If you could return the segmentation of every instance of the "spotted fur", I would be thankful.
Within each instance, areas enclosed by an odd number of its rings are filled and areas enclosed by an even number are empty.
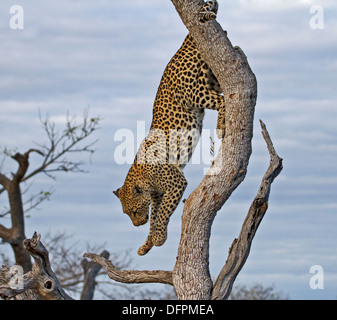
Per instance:
[[[216,1],[206,1],[203,6],[199,13],[199,20],[201,23],[205,23],[207,22],[215,19],[218,9],[218,2]]]
[[[203,60],[192,37],[188,34],[182,46],[168,64],[162,77],[155,100],[153,110],[153,118],[149,134],[142,143],[137,153],[135,160],[128,173],[123,186],[114,192],[120,200],[124,211],[131,219],[135,227],[144,224],[149,220],[149,210],[151,206],[150,229],[146,242],[137,250],[139,255],[146,254],[154,245],[161,246],[167,239],[167,228],[170,217],[179,203],[186,187],[187,183],[182,171],[192,154],[201,133],[204,114],[204,109],[219,110],[218,128],[222,129],[224,124],[220,114],[224,114],[224,101],[219,84],[208,66]]]

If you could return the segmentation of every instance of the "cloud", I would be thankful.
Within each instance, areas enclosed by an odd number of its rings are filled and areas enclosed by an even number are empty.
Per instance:
[[[114,158],[114,151],[120,142],[113,139],[117,129],[126,128],[136,133],[137,120],[145,120],[146,129],[150,126],[154,98],[165,66],[180,46],[187,32],[171,3],[154,0],[120,1],[68,1],[58,0],[26,2],[17,0],[25,9],[25,29],[21,31],[9,30],[8,23],[10,1],[3,0],[0,4],[1,32],[0,77],[0,145],[25,151],[35,142],[44,140],[38,117],[38,109],[44,114],[48,112],[53,120],[61,125],[68,111],[81,117],[85,108],[89,107],[91,116],[102,116],[101,129],[95,133],[99,141],[91,163],[86,166],[90,173],[83,175],[58,175],[56,182],[41,176],[35,180],[34,188],[39,189],[55,185],[56,192],[49,203],[43,204],[40,211],[34,212],[27,223],[28,232],[52,229],[56,226],[69,230],[78,238],[102,243],[107,240],[113,250],[131,248],[139,268],[160,269],[174,264],[180,233],[182,205],[174,212],[169,227],[169,238],[164,247],[154,249],[149,256],[157,259],[138,258],[135,252],[146,238],[148,226],[136,229],[121,211],[120,203],[110,192],[122,184],[130,165],[118,166]],[[313,290],[302,290],[307,283],[308,269],[313,263],[321,263],[325,269],[333,270],[336,238],[333,228],[336,223],[336,159],[337,153],[336,110],[336,6],[330,1],[242,1],[226,3],[220,0],[218,19],[234,45],[240,45],[248,57],[249,62],[258,79],[258,93],[252,155],[246,178],[216,217],[213,227],[211,245],[211,273],[215,276],[224,263],[229,245],[238,234],[245,215],[258,189],[262,177],[269,163],[269,156],[259,128],[258,118],[266,123],[277,151],[284,160],[284,169],[273,185],[268,212],[257,233],[249,259],[240,277],[243,281],[258,282],[265,279],[280,286],[294,298],[313,297]],[[188,164],[184,172],[190,184],[183,197],[188,196],[202,179],[205,163],[200,165]],[[308,11],[313,4],[321,5],[324,10],[324,30],[312,30],[309,24],[312,14]],[[207,112],[204,128],[213,129],[216,122],[216,113]],[[336,286],[332,270],[327,284]],[[325,291],[324,297],[334,298],[331,292]],[[32,159],[32,166],[39,161],[37,156]],[[8,200],[2,195],[1,205]],[[12,168],[9,160],[4,164]]]

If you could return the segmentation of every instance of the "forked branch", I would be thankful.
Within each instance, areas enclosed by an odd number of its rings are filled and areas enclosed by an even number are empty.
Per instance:
[[[238,238],[234,240],[229,250],[228,258],[217,279],[214,285],[211,298],[215,300],[220,300],[227,299],[231,292],[234,281],[245,263],[248,257],[253,239],[258,228],[268,208],[268,202],[271,185],[274,180],[279,174],[283,168],[282,163],[282,159],[277,154],[273,146],[271,139],[264,123],[260,120],[262,130],[262,134],[266,142],[270,157],[270,164],[263,178],[257,194],[251,205]]]
[[[40,116],[42,126],[49,140],[47,144],[39,145],[41,150],[39,153],[44,156],[43,160],[40,166],[25,176],[22,181],[25,181],[29,179],[33,176],[41,172],[45,173],[48,176],[54,178],[50,173],[59,171],[70,172],[83,172],[82,166],[84,162],[80,161],[74,162],[67,159],[64,155],[71,153],[81,153],[83,152],[93,154],[95,150],[91,147],[96,144],[97,140],[83,146],[79,146],[81,142],[98,129],[98,124],[101,119],[100,117],[89,117],[87,111],[85,111],[82,123],[77,123],[75,116],[71,118],[67,114],[66,127],[62,132],[57,131],[53,122],[51,122],[48,116],[44,119]]]

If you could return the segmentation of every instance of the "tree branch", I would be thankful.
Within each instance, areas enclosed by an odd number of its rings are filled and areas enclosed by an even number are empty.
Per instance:
[[[17,183],[21,182],[25,175],[29,166],[29,160],[28,162],[29,156],[29,155],[31,152],[35,152],[43,156],[44,155],[40,150],[34,149],[29,149],[28,151],[23,154],[17,153],[13,156],[12,155],[12,159],[16,160],[18,162],[19,166],[18,170],[17,170],[16,174],[13,175],[13,181],[17,182]]]
[[[12,229],[7,228],[1,224],[0,225],[0,239],[1,237],[4,242],[10,242],[11,238],[12,240],[13,234]]]
[[[0,194],[7,189],[10,182],[10,179],[5,176],[4,174],[0,173],[0,183],[4,188],[0,190],[1,191]]]
[[[209,299],[213,286],[209,271],[209,241],[212,223],[217,212],[227,200],[240,183],[244,180],[251,152],[251,142],[253,134],[253,124],[257,90],[256,78],[249,66],[246,57],[238,51],[234,49],[225,32],[215,20],[202,24],[198,19],[204,2],[197,0],[172,0],[183,22],[190,32],[204,60],[210,67],[219,82],[223,93],[225,109],[220,112],[224,113],[225,123],[225,133],[221,147],[213,165],[200,184],[185,202],[182,223],[181,237],[176,264],[173,271],[173,280],[178,299]]]
[[[77,153],[86,152],[91,154],[94,153],[92,146],[97,143],[98,139],[82,147],[76,147],[97,129],[98,124],[101,119],[100,117],[93,117],[89,118],[87,110],[86,112],[85,110],[82,124],[77,125],[75,116],[71,118],[67,115],[66,127],[60,134],[55,128],[55,124],[51,122],[48,117],[44,120],[40,114],[40,121],[49,141],[49,145],[39,145],[44,152],[39,153],[45,156],[40,166],[25,176],[21,181],[26,181],[37,174],[42,172],[53,179],[53,176],[49,173],[62,171],[67,172],[84,172],[80,167],[84,162],[81,161],[77,162],[68,161],[64,156],[68,153]],[[58,165],[55,167],[50,167],[54,164]]]
[[[173,285],[172,278],[172,271],[153,270],[155,271],[140,271],[126,270],[122,271],[117,269],[112,262],[96,254],[89,253],[85,253],[84,256],[101,265],[106,271],[109,277],[113,280],[124,283],[157,283],[168,284]]]
[[[84,283],[81,295],[81,300],[92,300],[93,298],[96,285],[97,284],[95,280],[98,273],[101,270],[102,266],[92,261],[89,262],[87,259],[83,259],[81,263],[81,265],[84,271]],[[104,250],[99,256],[108,259],[110,255],[108,251]]]
[[[264,123],[260,120],[262,130],[262,134],[267,144],[267,146],[270,156],[270,164],[262,180],[260,187],[256,196],[252,203],[242,227],[239,237],[233,241],[228,256],[227,260],[218,277],[215,282],[211,298],[214,300],[220,300],[227,299],[230,294],[234,281],[245,263],[250,251],[252,241],[259,226],[267,210],[269,195],[272,183],[282,170],[282,159],[277,154],[273,146],[271,139]]]

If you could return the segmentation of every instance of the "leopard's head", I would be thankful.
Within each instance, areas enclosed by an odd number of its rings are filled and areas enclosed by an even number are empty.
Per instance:
[[[122,187],[112,192],[120,199],[122,206],[124,214],[125,212],[129,216],[132,222],[135,226],[139,226],[147,223],[149,216],[149,208],[151,201],[151,197],[150,193],[143,190],[138,186],[134,184],[124,184]]]

